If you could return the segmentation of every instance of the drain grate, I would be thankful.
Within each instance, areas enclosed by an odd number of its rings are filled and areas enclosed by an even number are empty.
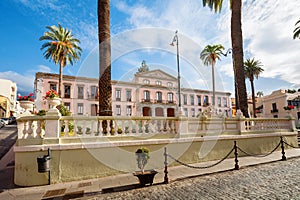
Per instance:
[[[84,183],[80,183],[78,184],[78,188],[83,187],[91,186],[93,184],[90,182],[82,182]]]
[[[42,198],[46,198],[59,196],[63,196],[66,190],[66,188],[62,188],[64,189],[51,190],[47,191]]]
[[[84,195],[84,191],[75,191],[77,192],[68,193],[63,196],[63,200],[66,200],[76,198],[83,197]]]

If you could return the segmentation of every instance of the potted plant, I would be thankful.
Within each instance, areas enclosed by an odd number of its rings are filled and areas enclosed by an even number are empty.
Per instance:
[[[47,90],[45,98],[47,99],[49,104],[51,107],[51,109],[56,111],[56,110],[58,111],[56,107],[56,106],[60,105],[62,100],[61,99],[58,94],[55,90],[52,89],[48,91]]]
[[[33,96],[35,94],[31,93],[28,95],[23,95],[25,96],[19,95],[18,96],[18,100],[20,104],[21,107],[25,109],[25,114],[32,114],[29,112],[33,110],[34,101]]]
[[[157,174],[157,171],[153,170],[144,170],[145,166],[148,162],[149,158],[150,158],[149,153],[150,152],[148,148],[140,147],[142,148],[138,148],[135,153],[136,155],[137,164],[138,168],[142,171],[138,171],[133,174],[134,176],[138,177],[139,181],[141,186],[145,186],[147,184],[153,185],[154,176]]]

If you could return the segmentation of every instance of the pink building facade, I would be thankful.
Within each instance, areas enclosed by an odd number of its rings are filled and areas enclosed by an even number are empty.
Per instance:
[[[151,116],[172,117],[177,115],[178,111],[178,95],[177,79],[163,71],[158,69],[144,72],[136,73],[131,82],[119,81],[112,81],[112,104],[113,116]],[[73,115],[77,115],[96,116],[98,111],[98,79],[94,78],[79,77],[63,75],[62,99],[65,106],[71,111]],[[190,88],[181,88],[181,101],[183,114],[188,117],[196,117],[199,113],[204,111],[212,103],[212,92],[207,90],[194,89]],[[49,106],[44,98],[46,91],[52,89],[57,90],[58,84],[58,74],[53,74],[40,72],[36,74],[35,84],[36,94],[36,101],[35,103],[37,111],[43,109],[48,110]],[[231,116],[230,99],[230,93],[216,91],[216,106],[218,113],[222,113],[226,116]]]

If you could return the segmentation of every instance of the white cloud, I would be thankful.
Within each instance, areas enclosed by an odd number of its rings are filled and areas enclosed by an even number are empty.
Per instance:
[[[34,80],[35,78],[33,74],[31,74],[23,75],[13,71],[7,71],[5,72],[0,72],[0,78],[3,79],[8,79],[16,83],[17,85],[17,90],[23,92],[27,92],[29,93],[33,91],[33,86]]]

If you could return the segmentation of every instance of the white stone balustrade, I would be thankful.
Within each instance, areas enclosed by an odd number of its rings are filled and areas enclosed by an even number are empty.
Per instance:
[[[193,134],[207,135],[212,134],[219,135],[223,134],[230,135],[234,135],[252,132],[258,133],[267,132],[275,132],[286,131],[290,132],[295,130],[295,124],[293,119],[285,118],[268,119],[262,118],[248,119],[250,118],[211,118],[205,119],[178,117],[171,117],[167,118],[161,117],[132,117],[76,116],[63,116],[50,114],[52,115],[40,116],[30,116],[20,117],[18,120],[18,139],[39,138],[48,138],[89,137],[126,136],[136,136],[162,134],[176,134],[180,135]],[[107,124],[105,129],[105,123]]]

